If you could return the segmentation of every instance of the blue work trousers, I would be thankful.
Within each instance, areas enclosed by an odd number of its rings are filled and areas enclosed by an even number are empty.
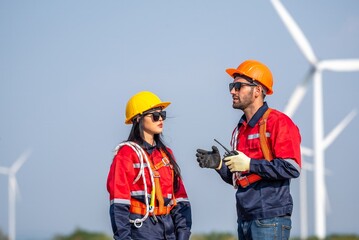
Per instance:
[[[238,221],[238,239],[241,240],[288,240],[290,236],[291,224],[291,216],[283,216],[281,217],[276,217],[272,218],[255,220],[247,221]]]

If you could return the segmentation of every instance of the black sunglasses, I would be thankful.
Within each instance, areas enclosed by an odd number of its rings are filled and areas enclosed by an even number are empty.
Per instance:
[[[162,111],[158,112],[153,112],[145,114],[147,115],[152,115],[152,120],[155,122],[159,121],[159,120],[161,116],[162,120],[165,120],[166,118],[166,111]]]
[[[229,91],[231,91],[234,87],[235,91],[239,91],[242,86],[257,86],[257,84],[251,83],[235,82],[234,83],[230,83],[229,86]]]

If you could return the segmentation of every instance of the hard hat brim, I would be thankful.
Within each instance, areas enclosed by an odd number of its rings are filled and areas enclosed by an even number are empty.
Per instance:
[[[236,69],[232,68],[228,68],[227,70],[226,68],[226,72],[232,77],[235,76],[233,75],[237,73],[238,74],[243,74]]]
[[[157,108],[161,108],[162,110],[169,106],[172,103],[170,102],[161,102],[161,103],[151,106],[151,108],[147,109],[140,113],[138,114],[142,114],[142,113],[147,111],[151,109]],[[132,124],[132,122],[133,116],[131,119],[127,119],[125,122],[125,124]]]

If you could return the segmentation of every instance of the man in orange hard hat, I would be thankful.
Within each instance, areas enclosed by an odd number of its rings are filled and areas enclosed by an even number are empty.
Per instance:
[[[246,60],[235,69],[226,69],[227,73],[233,78],[233,82],[229,84],[229,89],[232,96],[232,108],[243,110],[243,114],[232,134],[231,143],[232,151],[224,155],[223,160],[216,146],[212,146],[212,151],[197,149],[196,157],[200,167],[216,169],[223,180],[237,189],[236,196],[238,231],[238,238],[249,240],[289,239],[291,226],[291,216],[293,208],[293,202],[290,192],[290,179],[299,177],[301,168],[301,157],[300,148],[301,136],[298,128],[288,116],[277,110],[269,108],[264,100],[266,96],[273,94],[273,80],[272,73],[266,65],[256,60]]]

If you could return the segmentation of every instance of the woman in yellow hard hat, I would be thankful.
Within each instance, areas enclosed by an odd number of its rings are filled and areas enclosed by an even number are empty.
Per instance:
[[[120,143],[115,150],[115,155],[108,174],[107,187],[110,197],[110,214],[112,227],[115,239],[173,239],[188,240],[191,232],[191,208],[185,188],[181,178],[180,169],[175,160],[172,150],[164,145],[161,137],[166,117],[165,109],[171,102],[162,102],[158,96],[149,91],[142,91],[131,97],[126,105],[126,124],[132,124],[132,128],[127,141]]]

